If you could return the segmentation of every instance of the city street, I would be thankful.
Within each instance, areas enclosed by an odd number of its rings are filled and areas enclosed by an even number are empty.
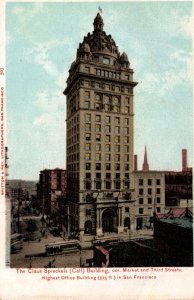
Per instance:
[[[43,268],[49,265],[50,262],[51,267],[61,267],[59,268],[68,267],[80,267],[80,265],[86,264],[86,259],[90,259],[93,258],[93,250],[84,250],[72,253],[45,257],[31,257],[33,258],[27,257],[26,259],[25,255],[28,255],[36,253],[40,253],[45,251],[45,245],[51,243],[63,242],[65,240],[60,237],[55,237],[51,235],[46,236],[48,237],[43,237],[40,242],[36,241],[24,242],[23,245],[23,249],[17,253],[11,254],[11,268],[27,268],[31,267],[36,268]]]

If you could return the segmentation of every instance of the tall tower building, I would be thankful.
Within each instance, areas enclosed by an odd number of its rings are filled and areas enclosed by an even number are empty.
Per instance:
[[[105,235],[129,236],[133,233],[134,221],[134,202],[132,173],[134,165],[133,156],[134,140],[133,133],[134,129],[133,90],[137,83],[133,81],[133,73],[126,53],[120,54],[117,46],[111,35],[107,35],[103,29],[103,20],[99,12],[93,21],[94,28],[93,32],[86,35],[77,50],[76,60],[71,65],[67,82],[67,86],[64,92],[67,102],[67,185],[69,204],[69,232],[75,231],[79,233],[80,240],[86,243]]]

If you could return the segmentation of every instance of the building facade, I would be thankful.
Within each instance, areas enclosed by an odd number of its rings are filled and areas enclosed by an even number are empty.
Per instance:
[[[81,240],[94,238],[110,232],[117,234],[128,234],[128,231],[133,232],[134,226],[134,190],[131,174],[133,170],[133,149],[134,145],[133,128],[134,112],[133,108],[134,88],[137,84],[133,79],[133,73],[126,53],[120,54],[117,46],[111,35],[107,35],[103,29],[104,24],[99,12],[93,22],[94,28],[93,33],[88,33],[79,46],[76,59],[71,65],[67,82],[67,86],[64,92],[67,102],[67,172],[70,231],[78,231]]]
[[[146,229],[153,229],[153,216],[154,212],[159,213],[164,213],[165,209],[165,173],[162,171],[153,171],[135,171],[134,174],[135,200],[136,198],[135,205],[135,222],[137,230]]]
[[[47,169],[40,171],[39,180],[37,191],[37,194],[39,199],[41,203],[43,214],[50,214],[58,208],[58,200],[62,197],[65,202],[66,197],[67,181],[66,170],[55,168],[57,169]]]

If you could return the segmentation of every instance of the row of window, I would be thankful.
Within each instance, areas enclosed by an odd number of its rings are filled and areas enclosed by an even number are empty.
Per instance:
[[[152,185],[154,183],[154,179],[139,179],[139,185],[141,186],[145,184],[146,182],[147,184],[148,185]],[[155,179],[156,185],[160,185],[161,183],[160,179],[156,179],[156,181]]]
[[[149,188],[147,190],[147,194],[151,195],[153,192],[154,190],[155,192],[155,189]],[[139,191],[139,195],[143,195],[145,192],[146,191],[142,188],[140,188]],[[156,194],[160,194],[160,190],[161,192],[160,188],[156,188]]]
[[[144,214],[144,208],[139,208],[139,214]],[[159,213],[161,212],[161,208],[160,207],[156,207],[156,212]],[[152,207],[151,207],[147,209],[152,209]]]
[[[113,121],[114,120],[115,126],[116,125],[120,125],[120,117],[114,117],[114,118],[113,120],[113,116],[111,119],[111,116],[105,116],[103,119],[103,116],[99,115],[95,115],[95,121],[98,122],[105,121],[105,124],[110,124],[112,120]],[[90,113],[86,113],[85,116],[85,121],[87,122],[91,122],[91,115]],[[124,118],[124,125],[129,125],[129,118]]]
[[[121,160],[121,155],[119,154],[111,155],[113,154],[107,154],[106,152],[105,156],[105,160],[107,161],[111,161],[111,160],[114,156],[114,161],[118,162],[119,161]],[[100,161],[102,160],[102,156],[101,153],[96,153],[95,156],[96,161]],[[92,156],[92,154],[90,153],[86,153],[85,156],[86,161],[90,161]],[[129,155],[127,154],[124,155],[124,160],[125,162],[129,162]]]
[[[105,131],[106,133],[110,133],[111,131],[111,129],[113,129],[111,125],[105,125]],[[115,126],[114,129],[115,134],[120,134],[121,132],[121,127],[119,126]],[[95,131],[97,132],[101,132],[102,128],[101,124],[96,124],[95,127]],[[91,123],[85,123],[85,131],[91,131]],[[129,133],[129,127],[124,127],[123,130],[124,130],[124,134],[128,135]]]
[[[115,112],[120,113],[121,111],[120,105],[116,105],[104,104],[104,105],[100,103],[94,103],[94,108],[89,101],[84,101],[84,107],[85,109],[89,109],[93,108],[98,111],[102,111],[103,110],[109,112]],[[130,107],[126,106],[124,108],[124,113],[129,114],[130,112]]]
[[[105,169],[107,170],[111,170],[111,166],[112,166],[114,165],[110,163],[106,163],[105,165]],[[91,170],[91,163],[88,163],[88,161],[85,165],[85,170],[89,170],[87,171]],[[96,163],[95,166],[95,170],[101,170],[101,163]],[[114,168],[116,171],[120,171],[120,164],[116,163],[114,166]],[[124,166],[125,171],[129,171],[129,165],[127,162]],[[118,177],[117,176],[117,172],[116,174],[116,178],[119,178],[120,178],[119,174]]]
[[[102,148],[104,148],[103,151],[104,151],[105,148],[106,153],[107,152],[111,152],[113,147],[111,149],[111,145],[110,144],[106,144],[105,147]],[[121,150],[121,149],[120,145],[114,145],[114,151],[116,152],[120,152]],[[91,143],[86,143],[85,148],[86,151],[91,151]],[[96,144],[95,146],[95,150],[98,151],[102,151],[102,149],[101,144]],[[125,154],[127,152],[129,152],[129,146],[127,145],[123,145],[125,146],[121,148],[124,149]],[[117,144],[119,140],[120,143],[120,136],[118,140],[117,138]],[[75,150],[74,152],[76,152]]]
[[[147,204],[152,204],[154,200],[152,198],[148,198],[147,200]],[[144,201],[144,199],[143,198],[139,198],[139,204],[145,204]],[[161,198],[160,197],[156,197],[156,203],[160,203],[161,202]]]
[[[108,180],[106,181],[105,182],[105,189],[107,190],[111,190],[113,186],[112,182]],[[85,189],[90,191],[92,188],[92,182],[90,181],[85,181]],[[94,189],[95,188],[96,190],[100,190],[102,189],[102,185],[101,181],[96,181]],[[115,181],[114,184],[114,189],[119,190],[121,189],[121,182],[117,181]],[[125,181],[127,182],[124,182],[124,187],[125,189],[129,189],[130,188],[130,184],[129,181]]]
[[[115,180],[120,180],[120,173],[115,173],[113,176]],[[95,176],[96,176],[95,180],[99,180],[97,179],[101,180],[102,176],[101,177],[101,173],[96,173]],[[111,173],[105,173],[105,178],[107,179],[111,179]],[[91,173],[86,173],[85,176],[86,179],[91,179]],[[129,179],[129,173],[125,173],[124,176],[126,179]]]
[[[85,136],[85,140],[87,141],[91,141],[91,133],[86,133]],[[95,137],[96,142],[101,142],[101,134],[96,134]],[[110,141],[111,143],[111,135],[105,135],[105,142],[109,143]],[[114,139],[116,143],[120,143],[120,136],[115,136]],[[125,136],[124,139],[124,143],[129,143],[129,136]]]

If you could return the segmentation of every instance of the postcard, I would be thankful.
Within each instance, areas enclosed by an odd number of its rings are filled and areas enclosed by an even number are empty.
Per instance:
[[[193,185],[192,168],[193,164],[192,107],[193,102],[192,87],[192,44],[193,32],[192,1],[104,1],[100,2],[40,1],[4,1],[0,3],[1,18],[0,71],[1,108],[0,222],[1,226],[0,265],[0,299],[100,299],[190,299],[194,299],[193,277]]]

